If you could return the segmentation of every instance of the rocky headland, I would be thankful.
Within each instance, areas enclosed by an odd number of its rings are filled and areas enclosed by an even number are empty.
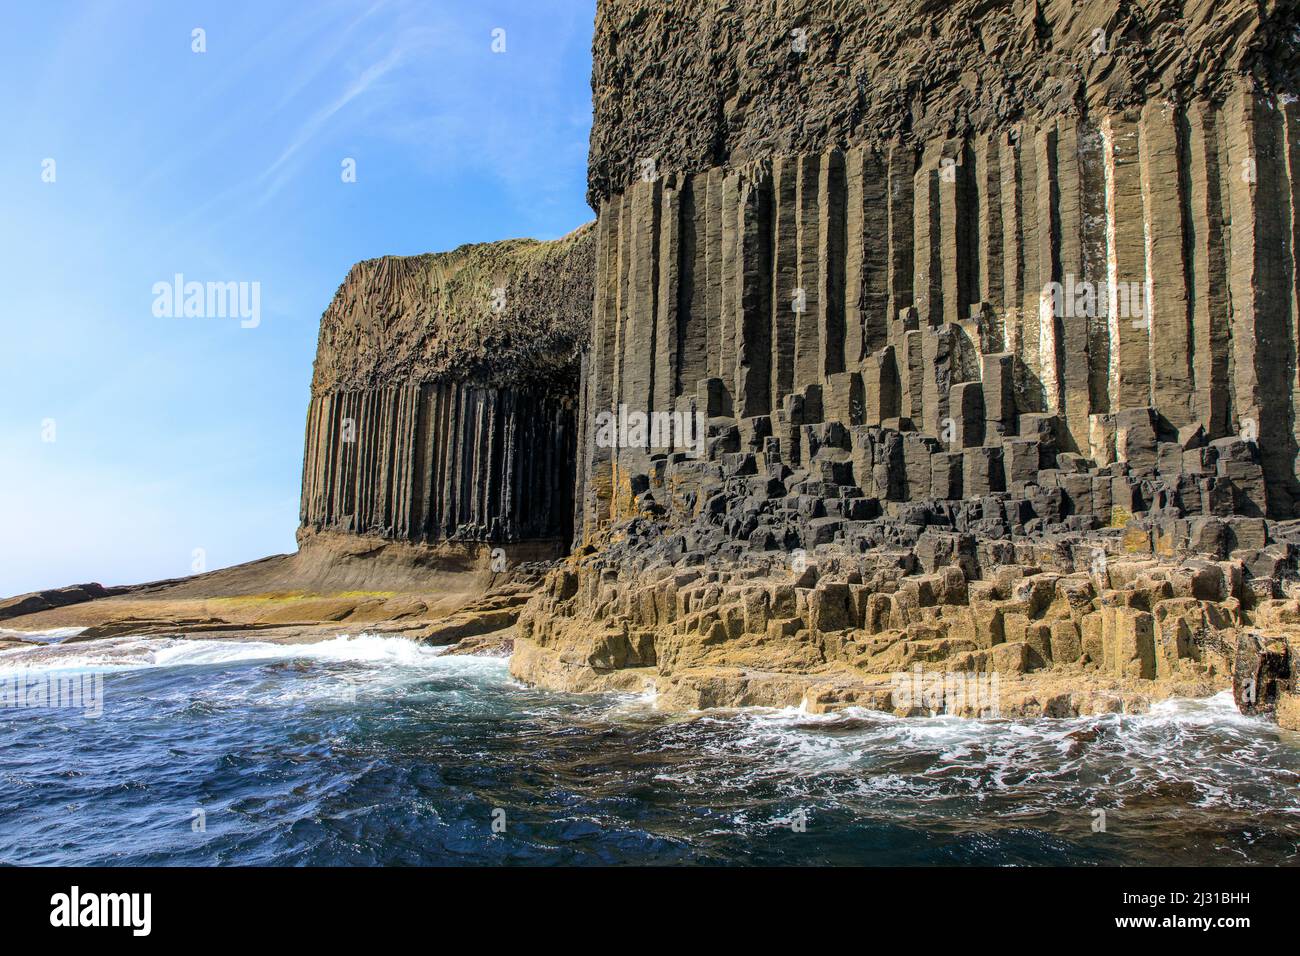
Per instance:
[[[0,603],[0,643],[22,647],[24,632],[82,628],[71,640],[141,634],[305,642],[363,631],[404,636],[436,644],[508,650],[514,622],[545,569],[566,552],[571,534],[577,415],[576,388],[589,325],[592,269],[592,227],[585,226],[552,243],[524,239],[465,246],[446,253],[368,260],[353,267],[322,317],[308,413],[297,552],[187,578],[114,588],[93,584],[23,595]]]

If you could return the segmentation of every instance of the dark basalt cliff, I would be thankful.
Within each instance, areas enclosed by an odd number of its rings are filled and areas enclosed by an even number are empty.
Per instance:
[[[692,410],[737,424],[740,450],[779,439],[787,461],[799,462],[795,428],[831,421],[910,434],[908,451],[881,472],[854,475],[856,487],[883,501],[967,500],[991,492],[1061,491],[1067,500],[1001,522],[1015,525],[1172,507],[1182,514],[1294,515],[1300,442],[1296,239],[1300,232],[1300,116],[1294,95],[1298,30],[1295,5],[1240,3],[896,3],[668,4],[615,0],[601,4],[596,33],[590,195],[598,205],[596,295],[586,400],[590,409]],[[619,513],[637,473],[659,477],[643,453],[587,447],[580,473],[585,528]]]
[[[1153,0],[1148,2],[1045,0],[853,0],[603,0],[598,6],[593,53],[593,125],[590,143],[588,198],[593,207],[639,179],[642,160],[654,159],[661,172],[690,172],[765,158],[894,141],[928,142],[939,138],[1001,130],[1023,120],[1133,107],[1167,96],[1178,102],[1221,98],[1243,78],[1263,93],[1296,90],[1298,13],[1295,3],[1246,0]]]
[[[598,221],[557,243],[506,242],[356,266],[323,319],[308,422],[302,505],[303,534],[328,531],[417,542],[528,541],[579,545],[520,614],[511,671],[527,681],[573,690],[654,686],[667,706],[856,704],[918,713],[890,680],[914,668],[1008,680],[992,701],[1005,714],[1063,714],[1144,707],[1154,697],[1235,687],[1242,705],[1300,727],[1298,455],[1300,448],[1300,110],[1295,99],[1299,25],[1294,4],[997,2],[752,3],[601,0],[595,31],[589,194]],[[700,435],[608,427],[630,415],[700,424]],[[982,712],[968,702],[943,702],[949,712]]]
[[[576,386],[580,373],[580,354],[588,334],[592,288],[592,227],[586,226],[557,241],[510,240],[462,247],[447,253],[369,260],[354,266],[322,318],[308,415],[300,521],[305,532],[338,531],[423,542],[454,540],[497,542],[543,539],[565,542],[570,536],[576,435]]]
[[[1063,714],[1140,706],[1153,695],[1222,688],[1233,670],[1244,709],[1273,708],[1300,726],[1296,652],[1300,410],[1299,344],[1300,146],[1296,5],[1246,2],[681,2],[602,0],[597,11],[588,199],[598,211],[594,308],[580,419],[578,553],[521,616],[511,671],[526,680],[571,689],[656,687],[665,703],[690,707],[755,703],[834,708],[853,702],[913,713],[888,682],[909,669],[1004,677],[1003,713]],[[703,442],[598,428],[628,414],[703,421]]]

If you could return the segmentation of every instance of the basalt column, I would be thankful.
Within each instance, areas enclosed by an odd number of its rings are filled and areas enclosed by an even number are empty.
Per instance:
[[[477,386],[459,382],[433,382],[354,392],[332,392],[312,397],[308,418],[301,521],[304,527],[423,541],[451,539],[497,541],[568,537],[577,439],[574,402],[519,389]]]

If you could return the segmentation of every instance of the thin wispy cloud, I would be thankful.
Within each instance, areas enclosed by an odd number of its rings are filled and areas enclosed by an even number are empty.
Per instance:
[[[365,68],[336,99],[319,109],[305,122],[300,125],[274,162],[260,175],[254,185],[262,190],[252,204],[254,208],[260,206],[277,193],[293,170],[291,163],[304,147],[316,140],[336,116],[355,100],[368,93],[386,77],[422,48],[418,42],[411,42],[392,50],[380,60]]]

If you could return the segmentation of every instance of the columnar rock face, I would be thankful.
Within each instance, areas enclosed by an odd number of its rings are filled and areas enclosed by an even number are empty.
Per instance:
[[[577,426],[575,421],[579,355],[587,337],[592,291],[592,228],[588,225],[553,243],[518,240],[462,247],[449,253],[370,260],[353,267],[322,319],[308,415],[300,518],[304,531],[341,531],[421,542],[456,540],[495,542],[549,539],[565,544],[571,535]]]
[[[1300,235],[1300,109],[1295,100],[1298,26],[1293,5],[1241,3],[1003,3],[745,4],[734,6],[609,0],[598,11],[589,197],[597,207],[595,296],[577,492],[585,535],[628,513],[641,493],[670,497],[700,470],[680,442],[602,442],[593,424],[600,412],[696,413],[708,421],[708,449],[753,454],[758,474],[777,461],[804,466],[826,445],[849,461],[836,480],[880,501],[962,500],[996,493],[1030,503],[1021,518],[1048,527],[1071,517],[1105,524],[1134,512],[1292,517],[1299,494],[1297,240]],[[846,429],[842,441],[806,431],[832,422]]]
[[[579,548],[520,616],[511,668],[520,679],[569,690],[654,688],[664,706],[799,705],[815,710],[855,704],[919,713],[908,676],[988,689],[1001,713],[1056,715],[1143,707],[1155,695],[1214,692],[1234,681],[1242,704],[1296,721],[1300,559],[1297,481],[1297,230],[1300,226],[1300,119],[1296,102],[1299,31],[1295,4],[1032,0],[725,3],[601,0],[595,28],[589,198],[597,212],[592,334],[584,365],[578,480]],[[945,693],[938,711],[987,713]]]
[[[461,539],[493,541],[567,537],[572,506],[571,487],[575,447],[574,402],[521,389],[443,381],[396,385],[360,391],[327,393],[314,397],[309,411],[302,519],[305,526],[415,540]]]

